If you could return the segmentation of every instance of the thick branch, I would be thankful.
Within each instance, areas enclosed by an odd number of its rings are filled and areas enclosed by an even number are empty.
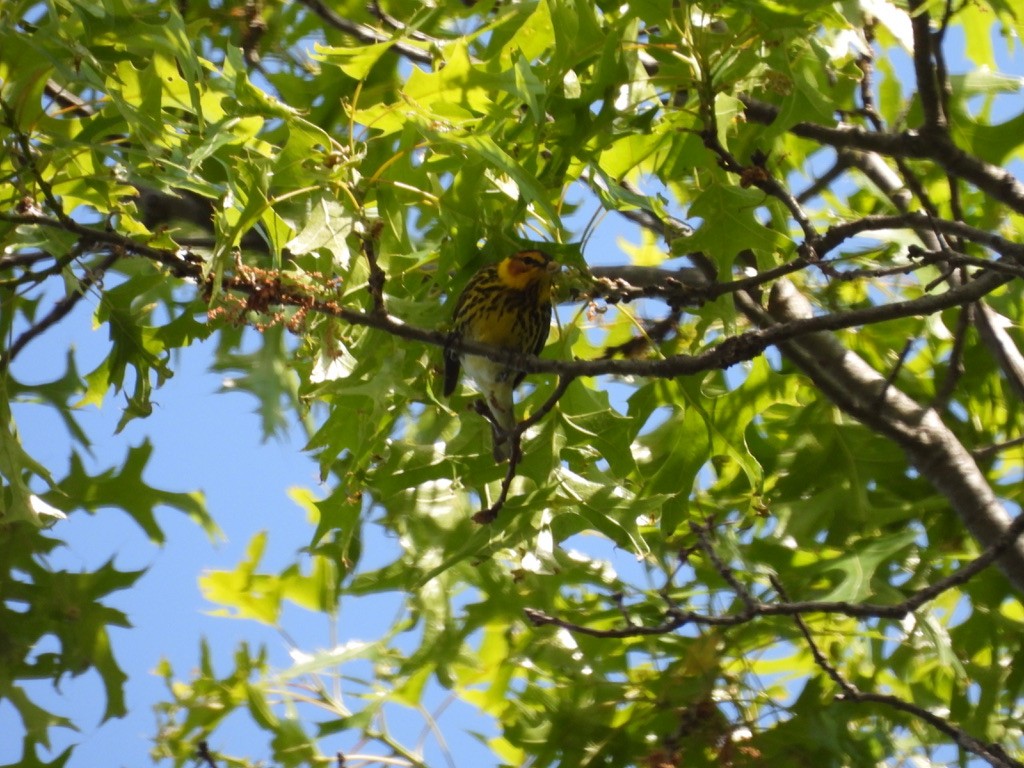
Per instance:
[[[1011,280],[1010,276],[994,272],[987,272],[963,286],[935,295],[927,295],[916,299],[825,315],[801,317],[730,337],[709,350],[693,355],[680,355],[658,360],[622,360],[552,361],[515,353],[466,340],[451,341],[445,333],[410,326],[391,316],[366,313],[339,305],[335,302],[312,299],[305,293],[281,293],[273,300],[278,304],[300,306],[334,316],[353,324],[376,328],[396,336],[437,346],[449,346],[453,351],[477,354],[529,373],[549,372],[574,376],[633,375],[652,377],[672,377],[725,368],[756,357],[769,347],[822,331],[850,328],[898,318],[931,314],[955,306],[975,301]],[[230,289],[247,290],[247,286],[226,278],[223,285]]]
[[[785,354],[815,381],[816,385],[834,402],[867,426],[892,439],[903,448],[914,467],[943,494],[977,540],[984,546],[989,546],[1004,536],[1011,523],[1009,514],[997,498],[973,458],[941,420],[934,410],[922,408],[829,334],[813,334],[781,346]],[[811,306],[789,282],[781,281],[774,287],[770,310],[773,317],[784,324],[811,317]],[[999,565],[1019,592],[1024,592],[1024,542],[1018,540],[999,558]]]
[[[933,410],[922,409],[832,336],[822,333],[776,340],[783,353],[810,376],[825,395],[847,413],[901,445],[916,468],[944,495],[975,537],[983,546],[999,540],[1009,527],[1009,514],[1002,507],[974,460]],[[905,214],[897,216],[870,217],[831,228],[817,244],[823,254],[860,232],[883,228],[889,223],[902,228],[917,223],[961,235],[993,249],[1016,262],[1022,259],[1019,245],[961,223],[940,220],[921,214]],[[798,321],[814,322],[811,307],[788,281],[778,281],[773,292],[773,318],[745,291],[735,293],[738,308],[767,331]],[[1024,592],[1024,543],[1018,540],[1001,556],[1000,565],[1018,591]],[[1010,278],[987,274],[978,279],[1005,282]],[[939,296],[950,296],[966,286],[960,285]],[[713,268],[708,265],[705,270],[710,277]]]
[[[369,26],[355,22],[340,16],[325,3],[320,0],[298,0],[333,27],[354,37],[360,42],[368,45],[382,43],[390,43],[393,50],[413,62],[430,66],[434,64],[432,55],[428,52],[379,31]]]
[[[790,126],[789,131],[795,135],[840,149],[854,149],[873,152],[892,157],[930,159],[937,163],[948,173],[968,181],[1015,211],[1024,215],[1024,185],[1006,170],[982,161],[958,148],[946,137],[932,133],[924,134],[917,131],[906,131],[899,133],[878,133],[847,125],[833,127],[803,122]],[[743,96],[746,117],[750,120],[770,125],[778,117],[778,109],[772,105]]]

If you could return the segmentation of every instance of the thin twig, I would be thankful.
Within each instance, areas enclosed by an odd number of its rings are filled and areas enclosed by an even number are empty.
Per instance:
[[[945,130],[947,123],[941,107],[933,50],[933,43],[931,27],[931,17],[926,7],[922,7],[922,0],[910,0],[909,6],[914,44],[913,59],[918,95],[924,117],[925,131],[931,133]]]
[[[812,199],[823,191],[829,188],[833,182],[837,180],[845,174],[849,169],[851,165],[847,156],[839,153],[835,162],[826,172],[816,179],[806,188],[798,194],[795,198],[797,202],[802,204]]]
[[[115,251],[107,256],[98,266],[92,269],[79,281],[77,289],[56,302],[48,314],[19,335],[10,348],[0,352],[0,374],[5,373],[14,359],[26,345],[67,316],[93,285],[99,282],[105,273],[122,255]]]
[[[876,398],[876,406],[881,407],[884,405],[889,388],[892,387],[900,372],[913,347],[915,340],[914,338],[908,338],[903,347],[892,370],[886,378],[882,387],[880,387]]]
[[[515,434],[519,436],[539,422],[551,411],[577,377],[571,374],[565,374],[559,376],[558,382],[555,388],[544,403],[529,417],[518,423],[515,430]]]
[[[975,738],[958,726],[926,709],[894,695],[862,691],[844,677],[822,652],[808,626],[800,614],[793,614],[793,619],[802,634],[816,664],[843,692],[837,699],[861,703],[870,702],[884,704],[922,720],[951,739],[964,750],[985,760],[997,768],[1022,768],[1022,764],[1008,757],[1002,747],[996,744],[987,744]],[[770,576],[771,583],[784,601],[788,599],[784,589],[776,577]]]
[[[1013,439],[997,443],[972,450],[971,452],[975,459],[980,460],[988,459],[996,454],[1008,449],[1024,445],[1024,435]]]
[[[710,522],[702,526],[694,522],[690,522],[690,530],[696,535],[700,547],[715,569],[744,604],[744,611],[739,615],[746,616],[751,616],[757,611],[759,603],[753,596],[748,589],[737,580],[733,571],[721,558],[716,550],[712,545],[709,538],[709,532],[711,528]]]
[[[791,125],[787,130],[794,135],[837,148],[859,149],[895,158],[931,159],[950,173],[973,184],[986,193],[1019,213],[1024,214],[1024,184],[1003,168],[988,163],[958,148],[947,138],[936,138],[934,134],[910,130],[897,133],[879,133],[848,125],[830,126],[804,122]],[[776,106],[741,95],[747,120],[770,124],[780,115]]]
[[[507,467],[505,476],[502,481],[497,499],[490,506],[480,510],[471,517],[473,521],[481,525],[493,523],[506,502],[512,482],[516,475],[516,469],[521,456],[517,439],[513,445]]]
[[[67,223],[70,219],[65,212],[62,205],[54,193],[51,185],[42,175],[35,161],[36,151],[32,146],[29,136],[19,129],[16,113],[4,98],[0,97],[0,109],[3,113],[4,118],[18,145],[18,151],[13,154],[14,159],[28,169],[30,174],[37,184],[53,214],[62,223]]]
[[[217,768],[217,764],[209,748],[207,740],[199,740],[196,751],[196,759],[202,762],[209,768]]]
[[[24,251],[26,252],[14,253],[0,257],[0,271],[4,271],[17,268],[27,268],[32,266],[39,262],[55,258],[52,253],[41,251]]]
[[[678,328],[682,312],[675,308],[663,318],[657,321],[644,325],[639,334],[620,344],[610,346],[605,348],[602,354],[602,359],[610,359],[620,355],[627,358],[637,357],[661,343]]]
[[[373,313],[382,316],[387,315],[387,310],[384,297],[384,288],[386,277],[378,262],[374,245],[375,238],[379,233],[379,222],[371,226],[371,231],[364,234],[362,238],[362,248],[369,267],[368,290],[371,297]]]
[[[719,615],[707,615],[671,607],[665,611],[661,624],[646,626],[639,625],[603,630],[581,625],[531,609],[530,618],[536,625],[551,624],[596,637],[617,638],[664,634],[671,632],[689,623],[712,626],[738,626],[766,616],[788,616],[808,614],[841,615],[852,618],[901,620],[949,590],[962,585],[995,562],[1024,532],[1024,513],[1015,518],[998,540],[967,565],[951,574],[913,593],[899,603],[890,605],[836,601],[788,601],[769,603],[761,602],[747,592],[749,602],[740,596],[746,589],[736,584],[729,584],[746,605],[742,612]],[[718,572],[724,576],[729,570],[719,558],[713,561]]]
[[[54,259],[54,263],[48,267],[36,272],[27,271],[14,278],[7,280],[0,281],[0,286],[7,289],[18,288],[39,284],[50,277],[60,273],[71,263],[81,255],[81,243],[68,253],[60,257],[56,257],[48,253],[42,254],[34,253],[28,255],[33,258],[23,260],[22,264],[30,264],[45,258]],[[17,254],[8,260],[0,260],[0,270],[10,268],[18,261]]]
[[[965,371],[963,357],[966,346],[967,335],[973,321],[973,316],[977,309],[975,305],[966,305],[960,308],[946,372],[933,400],[932,407],[938,411],[945,411],[949,404],[958,383]]]
[[[852,684],[845,680],[831,663],[827,660],[815,641],[806,623],[800,614],[794,614],[793,619],[807,643],[812,656],[817,664],[841,690],[848,695],[854,697],[860,693]],[[769,581],[783,602],[789,602],[788,596],[782,584],[774,574],[769,574]]]
[[[719,164],[726,170],[739,176],[744,186],[755,186],[766,194],[779,200],[789,211],[804,233],[804,242],[801,254],[813,261],[817,259],[817,243],[820,238],[808,215],[799,202],[784,185],[777,181],[767,168],[767,158],[756,154],[751,165],[746,167],[721,143],[716,132],[708,130],[701,133],[705,147],[719,157]]]
[[[576,377],[569,375],[559,377],[558,383],[552,393],[539,409],[528,418],[518,423],[515,428],[507,437],[511,444],[511,450],[507,470],[497,497],[494,503],[473,515],[472,519],[479,524],[487,524],[494,521],[507,500],[512,481],[516,475],[516,469],[522,457],[521,439],[524,432],[541,421],[554,407]],[[485,404],[481,412],[486,411],[484,415],[493,419]]]
[[[837,247],[846,240],[870,231],[893,229],[933,229],[944,234],[962,237],[978,245],[988,248],[1005,257],[1024,263],[1024,245],[1006,239],[992,232],[973,227],[962,222],[934,217],[925,213],[909,212],[901,214],[865,216],[855,220],[830,227],[824,234],[820,243],[820,256]]]
[[[443,45],[445,41],[435,37],[430,36],[417,29],[410,29],[408,26],[389,14],[381,8],[380,3],[376,0],[371,0],[367,4],[367,10],[383,24],[395,31],[401,33],[407,37],[416,40],[438,46]]]
[[[859,86],[859,91],[863,113],[876,131],[881,131],[884,125],[875,103],[874,96],[874,74],[875,70],[874,61],[874,31],[873,22],[865,25],[864,31],[869,47],[867,52],[858,58],[857,63],[863,74]]]

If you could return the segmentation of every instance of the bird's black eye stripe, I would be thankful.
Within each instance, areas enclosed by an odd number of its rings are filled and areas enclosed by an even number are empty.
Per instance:
[[[540,268],[545,267],[547,263],[547,259],[545,259],[532,252],[518,254],[518,260],[530,266]]]

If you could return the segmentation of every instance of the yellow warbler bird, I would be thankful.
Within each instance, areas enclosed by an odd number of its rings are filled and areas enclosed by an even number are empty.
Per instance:
[[[526,250],[507,257],[496,264],[483,267],[472,277],[456,301],[453,319],[453,337],[473,341],[522,353],[540,354],[550,332],[551,316],[550,288],[552,276],[560,267],[548,254],[537,250]],[[444,395],[449,396],[456,387],[461,365],[475,382],[490,413],[494,440],[493,454],[496,461],[505,461],[511,456],[513,448],[511,437],[515,424],[513,392],[525,376],[523,372],[480,356],[456,353],[446,348],[444,362]]]

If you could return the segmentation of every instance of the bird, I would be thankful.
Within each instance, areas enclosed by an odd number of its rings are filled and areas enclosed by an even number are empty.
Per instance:
[[[450,340],[468,340],[522,353],[540,354],[548,337],[551,323],[551,279],[560,266],[551,256],[541,250],[524,250],[506,257],[497,263],[484,266],[473,275],[455,302]],[[454,393],[462,367],[481,392],[486,411],[480,410],[491,422],[494,443],[493,454],[495,461],[500,463],[509,459],[518,446],[512,446],[515,421],[513,392],[526,376],[524,372],[481,356],[455,352],[449,345],[444,354],[444,396]]]

